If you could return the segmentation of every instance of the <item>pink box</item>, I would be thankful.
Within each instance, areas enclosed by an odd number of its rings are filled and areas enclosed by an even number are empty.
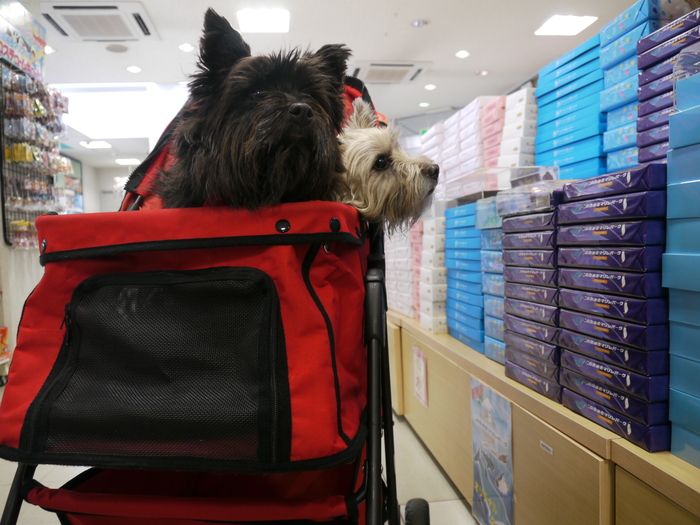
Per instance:
[[[410,231],[423,232],[423,219],[421,218],[411,227]]]
[[[415,231],[411,230],[409,236],[410,242],[413,244],[422,244],[422,231]]]
[[[498,156],[493,158],[485,160],[485,167],[489,168],[493,168],[498,167],[499,163],[499,158]]]
[[[496,157],[500,156],[501,150],[501,143],[498,143],[493,146],[489,147],[489,148],[484,150],[484,156],[487,162],[494,157]]]
[[[484,149],[490,148],[496,145],[500,145],[502,141],[502,137],[503,135],[502,131],[489,137],[483,139],[483,145]]]
[[[502,118],[482,128],[482,138],[485,139],[501,132],[502,132],[504,125],[504,119]]]
[[[481,119],[482,123],[482,127],[486,127],[492,123],[505,118],[505,107],[495,107],[495,108],[483,113]]]
[[[506,100],[506,96],[495,96],[494,99],[483,105],[482,112],[482,116],[488,113],[498,109],[502,109],[505,110]]]

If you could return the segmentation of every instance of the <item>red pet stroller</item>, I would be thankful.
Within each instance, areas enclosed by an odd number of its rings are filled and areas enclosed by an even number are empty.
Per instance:
[[[291,203],[252,212],[218,207],[40,217],[37,222],[44,277],[25,303],[11,369],[0,412],[0,457],[20,462],[0,525],[15,525],[23,499],[57,513],[62,524],[85,525],[301,524],[323,522],[376,525],[383,523],[400,524],[395,484],[394,451],[386,333],[382,235],[380,228],[367,228],[353,208],[335,202]],[[32,478],[37,464],[94,466],[58,490],[42,486]],[[407,508],[407,524],[428,525],[427,503],[415,499]],[[382,432],[386,463],[382,480]]]

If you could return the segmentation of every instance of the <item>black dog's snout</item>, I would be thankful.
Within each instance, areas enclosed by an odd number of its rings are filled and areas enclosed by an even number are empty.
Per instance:
[[[313,115],[313,110],[308,104],[300,102],[292,104],[289,108],[289,112],[294,122],[301,126],[305,126],[311,123]]]
[[[433,164],[428,168],[427,173],[427,175],[432,179],[436,181],[438,180],[439,174],[439,167],[437,164]]]

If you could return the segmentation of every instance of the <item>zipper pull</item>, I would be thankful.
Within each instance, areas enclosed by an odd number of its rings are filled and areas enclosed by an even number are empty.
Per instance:
[[[60,329],[62,329],[70,324],[69,312],[70,308],[70,303],[66,303],[65,308],[65,314],[63,320],[61,324]]]

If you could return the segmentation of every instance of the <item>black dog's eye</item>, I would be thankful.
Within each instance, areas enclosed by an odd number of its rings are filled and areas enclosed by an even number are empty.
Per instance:
[[[256,91],[252,93],[251,92],[250,98],[254,100],[258,100],[258,99],[262,98],[262,92],[260,91]]]
[[[390,159],[383,155],[380,155],[376,160],[374,166],[372,167],[376,170],[381,171],[387,169],[390,163]]]

